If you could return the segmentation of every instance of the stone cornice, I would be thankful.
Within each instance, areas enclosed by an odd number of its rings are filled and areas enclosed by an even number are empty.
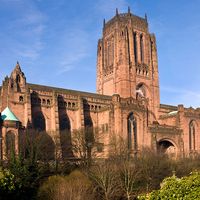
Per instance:
[[[163,133],[167,134],[165,133],[172,134],[180,134],[182,133],[182,129],[177,128],[176,126],[160,125],[151,125],[149,128],[150,132],[153,133]]]
[[[79,91],[67,89],[59,88],[48,86],[34,84],[28,83],[28,88],[34,90],[34,89],[37,90],[41,90],[49,92],[55,91],[54,92],[67,94],[76,95],[83,97],[97,98],[105,100],[111,101],[112,97],[107,95],[103,95],[94,93]]]
[[[169,109],[174,111],[178,109],[178,107],[176,106],[164,104],[160,104],[160,108],[165,109]]]
[[[186,117],[193,118],[200,119],[200,113],[199,112],[195,113],[197,112],[185,112],[184,115]]]

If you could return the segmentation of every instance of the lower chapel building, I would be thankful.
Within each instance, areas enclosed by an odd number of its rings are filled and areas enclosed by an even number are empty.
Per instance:
[[[112,135],[122,136],[127,142],[127,147],[130,152],[136,153],[147,147],[151,149],[164,151],[172,154],[175,156],[187,156],[192,154],[200,153],[200,109],[186,108],[182,105],[175,106],[160,104],[158,63],[155,34],[149,33],[147,17],[143,18],[136,16],[131,13],[129,8],[128,13],[120,14],[116,9],[116,15],[106,23],[104,19],[102,38],[98,40],[97,55],[97,76],[96,81],[97,89],[97,93],[91,93],[27,83],[25,75],[22,71],[18,62],[10,76],[5,78],[0,89],[0,105],[1,119],[0,130],[1,158],[6,159],[12,146],[17,154],[22,144],[21,138],[26,130],[35,130],[38,132],[46,133],[55,143],[55,135],[61,147],[62,158],[71,155],[66,151],[64,143],[69,145],[71,141],[62,141],[62,132],[69,132],[73,136],[73,131],[88,128],[95,130],[98,128],[98,134],[102,136],[98,144],[101,147],[97,149],[105,155],[109,154],[109,142]],[[68,136],[68,140],[72,138]]]

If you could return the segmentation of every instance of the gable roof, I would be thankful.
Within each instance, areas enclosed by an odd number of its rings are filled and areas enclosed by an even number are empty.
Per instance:
[[[11,110],[7,107],[2,111],[1,116],[2,120],[5,121],[5,120],[8,121],[19,121],[19,120]]]

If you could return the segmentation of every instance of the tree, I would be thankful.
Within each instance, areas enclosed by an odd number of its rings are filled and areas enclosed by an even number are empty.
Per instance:
[[[76,130],[72,133],[72,149],[75,157],[80,159],[83,164],[86,165],[90,166],[91,163],[94,158],[96,158],[97,154],[96,148],[96,144],[102,139],[98,132],[98,129],[94,129],[93,127],[87,127],[87,128]]]
[[[125,196],[127,200],[129,200],[134,199],[138,191],[138,186],[137,184],[139,176],[141,172],[141,169],[137,168],[137,167],[134,161],[132,160],[130,161],[125,161],[120,163],[119,170],[120,177],[121,189],[123,192],[123,196]]]
[[[112,134],[110,138],[109,149],[109,157],[112,159],[122,160],[126,160],[130,158],[130,153],[128,149],[128,145],[127,140],[120,136],[114,135],[116,134]]]
[[[14,177],[14,181],[15,191],[13,191],[15,198],[17,198],[25,200],[26,199],[30,199],[35,196],[38,185],[39,179],[40,178],[39,169],[37,163],[32,160],[32,158],[28,158],[24,159],[20,154],[18,155],[16,155],[13,153],[10,161],[9,162],[8,166],[7,166],[9,170],[13,175]]]
[[[136,161],[138,166],[138,167],[141,171],[140,176],[141,174],[140,178],[143,185],[141,185],[144,191],[148,192],[153,190],[154,189],[158,189],[160,185],[160,183],[164,178],[169,176],[172,175],[172,171],[174,170],[174,164],[172,160],[171,160],[166,156],[162,154],[158,154],[155,152],[147,148],[140,153],[140,155]]]
[[[114,165],[112,165],[108,162],[102,162],[95,166],[90,170],[89,175],[91,179],[94,183],[95,191],[100,195],[100,199],[108,200],[113,199],[117,199],[115,198],[119,195],[120,189],[120,185],[118,181],[119,180],[117,176],[116,170],[116,166]]]

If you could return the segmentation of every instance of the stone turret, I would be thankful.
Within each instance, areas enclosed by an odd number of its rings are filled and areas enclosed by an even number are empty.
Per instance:
[[[2,140],[1,148],[2,150],[1,159],[5,160],[10,158],[12,151],[14,151],[17,155],[19,151],[18,143],[19,145],[19,136],[20,122],[19,120],[11,110],[7,107],[2,111],[1,115],[2,125],[1,131],[2,130],[1,138]]]
[[[19,62],[18,61],[14,69],[11,73],[10,77],[7,76],[4,80],[2,86],[1,90],[1,94],[0,109],[2,110],[8,107],[17,115],[19,119],[25,127],[27,120],[27,118],[25,114],[25,109],[27,109],[28,96],[27,91],[28,93],[27,87],[26,78],[19,64]]]
[[[17,92],[24,92],[25,90],[26,82],[26,78],[20,67],[19,62],[17,62],[16,66],[12,72],[10,78],[10,85],[11,89],[12,89]]]

